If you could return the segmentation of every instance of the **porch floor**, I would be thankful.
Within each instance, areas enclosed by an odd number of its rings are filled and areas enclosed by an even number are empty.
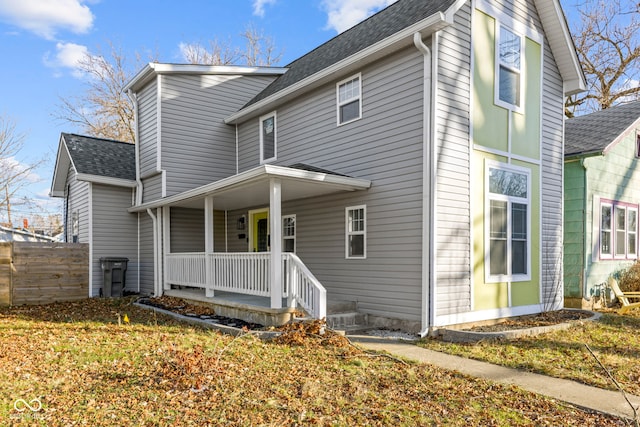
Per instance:
[[[240,305],[258,307],[264,309],[270,309],[271,305],[270,298],[222,291],[216,291],[213,297],[205,297],[205,290],[200,288],[190,288],[186,287],[181,289],[172,289],[163,291],[165,295],[180,298],[209,303],[232,303],[233,305],[240,304]],[[287,306],[287,298],[282,298],[282,306],[285,310]]]

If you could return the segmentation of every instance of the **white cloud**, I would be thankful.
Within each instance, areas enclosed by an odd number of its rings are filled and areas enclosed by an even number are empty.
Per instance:
[[[398,0],[322,0],[322,7],[328,14],[327,28],[334,29],[338,34],[348,29],[372,15],[382,9],[397,1]]]
[[[88,6],[84,5],[87,0],[0,0],[0,19],[16,26],[27,30],[47,39],[54,39],[56,32],[60,30],[66,30],[76,33],[85,33],[90,30],[93,24],[94,16]]]
[[[268,5],[274,5],[276,2],[276,0],[254,0],[253,3],[253,14],[257,16],[264,17],[265,13],[265,6]]]
[[[29,183],[36,183],[42,181],[42,177],[32,170],[31,171],[27,171],[30,166],[26,164],[21,162],[14,157],[7,157],[9,158],[0,159],[0,169],[4,171],[8,171],[7,176],[13,176],[21,174],[26,173],[21,179]]]
[[[56,54],[52,57],[49,51],[44,57],[43,61],[47,66],[55,69],[66,68],[71,69],[74,76],[79,78],[84,75],[80,68],[80,62],[88,55],[88,48],[85,46],[72,43],[62,43],[60,42],[56,44]]]

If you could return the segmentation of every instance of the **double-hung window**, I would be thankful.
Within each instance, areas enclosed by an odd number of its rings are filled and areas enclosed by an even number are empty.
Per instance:
[[[522,37],[500,24],[497,40],[496,77],[496,104],[514,110],[518,110],[521,105],[521,80],[522,75],[521,71],[522,63]]]
[[[340,82],[337,85],[337,119],[338,125],[345,124],[360,119],[362,115],[361,90],[361,76],[358,74]]]
[[[296,215],[287,215],[282,217],[283,224],[282,229],[282,240],[283,238],[282,251],[285,252],[289,252],[296,253]]]
[[[606,200],[601,200],[600,207],[600,259],[637,259],[637,228],[638,206],[630,204]]]
[[[492,162],[487,164],[486,172],[486,192],[487,196],[486,207],[487,226],[486,239],[486,282],[520,281],[529,280],[531,276],[530,269],[531,262],[530,251],[530,173],[528,169]]]
[[[276,117],[276,113],[273,112],[260,118],[260,161],[263,163],[276,159],[277,155],[277,140]]]
[[[366,205],[361,206],[347,207],[346,210],[346,252],[345,254],[347,259],[360,258],[366,258]]]

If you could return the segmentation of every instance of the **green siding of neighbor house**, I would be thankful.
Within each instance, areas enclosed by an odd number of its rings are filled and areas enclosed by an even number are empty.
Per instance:
[[[585,216],[584,193],[585,171],[580,161],[573,161],[565,164],[565,171],[564,192],[565,196],[564,213],[565,220],[564,235],[564,273],[565,297],[577,298],[581,297],[584,256],[584,220]]]
[[[598,285],[606,281],[608,277],[630,266],[636,260],[622,259],[601,259],[599,253],[600,213],[600,199],[606,199],[636,205],[640,205],[640,165],[636,153],[636,133],[640,131],[640,127],[630,129],[620,136],[617,142],[611,145],[605,154],[584,158],[582,167],[580,161],[565,162],[565,254],[564,263],[565,297],[582,297],[588,299],[598,293]],[[586,174],[586,192],[580,181],[580,174]],[[584,276],[585,290],[582,285],[582,276]]]

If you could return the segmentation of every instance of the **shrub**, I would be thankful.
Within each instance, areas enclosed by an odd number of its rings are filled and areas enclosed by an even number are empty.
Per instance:
[[[619,272],[618,282],[620,289],[624,292],[633,292],[640,291],[640,260],[628,268]]]

